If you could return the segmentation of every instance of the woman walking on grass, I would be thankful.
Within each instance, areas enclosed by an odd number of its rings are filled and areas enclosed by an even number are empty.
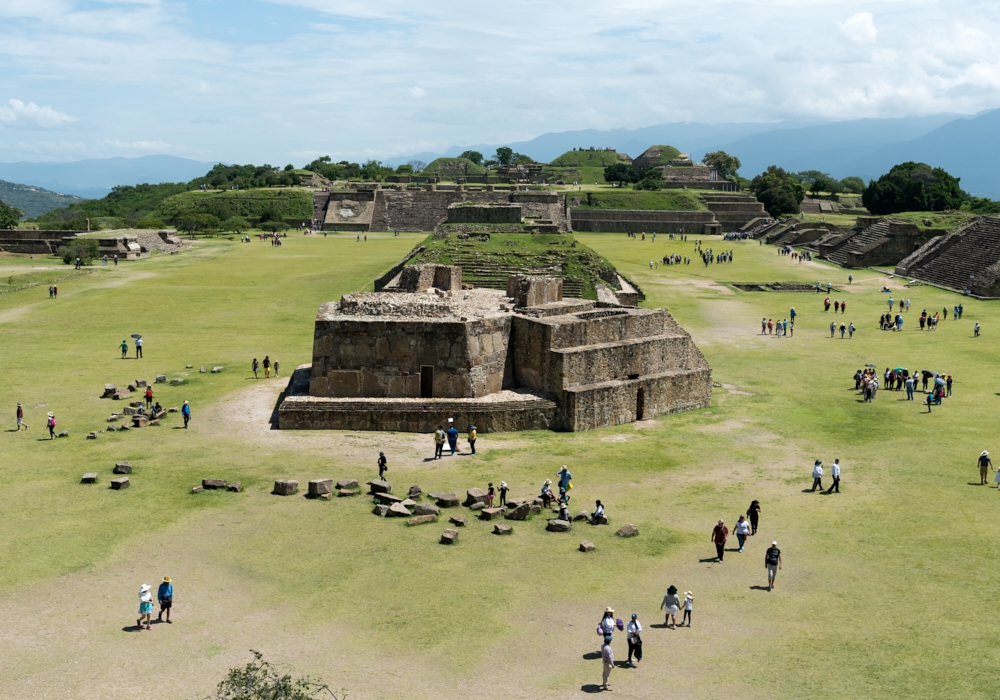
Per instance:
[[[755,535],[757,531],[761,507],[758,500],[753,500],[750,505],[746,513],[749,519],[751,527],[751,536]]]
[[[744,515],[740,515],[734,529],[738,539],[739,545],[738,553],[743,553],[745,542],[750,532],[750,526]]]
[[[143,621],[145,621],[145,629],[150,630],[151,616],[153,608],[152,596],[150,592],[151,586],[147,584],[143,584],[140,589],[139,595],[140,603],[136,627],[141,630],[143,627]]]
[[[49,431],[50,435],[50,439],[54,439],[55,436],[56,420],[53,412],[48,412],[47,417],[47,427]]]
[[[676,615],[680,607],[680,600],[677,594],[677,589],[674,585],[670,585],[661,603],[661,610],[665,610],[665,620],[664,624],[672,629],[676,629]]]
[[[252,362],[252,370],[255,379],[258,379],[259,363],[257,359],[258,358],[254,358]]]

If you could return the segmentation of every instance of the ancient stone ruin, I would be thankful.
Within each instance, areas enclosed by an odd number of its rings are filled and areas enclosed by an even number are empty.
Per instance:
[[[564,298],[559,278],[511,276],[507,290],[462,289],[460,267],[417,265],[406,268],[407,275],[392,292],[355,293],[322,305],[316,318],[312,365],[296,369],[279,410],[280,429],[333,429],[431,432],[451,418],[462,431],[472,424],[481,432],[545,429],[576,431],[626,423],[659,415],[707,407],[711,396],[711,371],[703,355],[666,310],[626,307],[611,303]]]

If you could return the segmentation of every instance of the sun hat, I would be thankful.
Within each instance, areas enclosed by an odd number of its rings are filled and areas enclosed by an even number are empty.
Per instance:
[[[686,597],[690,597],[693,598],[693,593],[690,591],[686,591],[685,594]]]
[[[776,541],[772,541],[772,546],[776,546],[777,544],[777,542]]]
[[[989,452],[984,450],[981,454],[981,456],[988,456]]]
[[[614,612],[614,610],[612,608],[608,607],[607,606],[604,612],[605,612],[605,614],[609,613],[613,614]]]
[[[186,400],[182,403],[186,404],[190,403]]]
[[[507,486],[505,481],[501,481],[500,483],[501,487],[505,487]]]
[[[544,483],[544,484],[549,485],[552,483],[551,480],[552,479],[546,479]]]
[[[140,593],[148,591],[152,588],[149,584],[142,584],[140,589]]]
[[[169,576],[165,576],[163,579],[163,581],[169,583],[171,582],[171,578]]]
[[[718,522],[718,524],[724,524],[724,521],[721,519],[719,519]]]
[[[48,412],[48,417],[53,417],[54,415],[54,413],[52,412]]]

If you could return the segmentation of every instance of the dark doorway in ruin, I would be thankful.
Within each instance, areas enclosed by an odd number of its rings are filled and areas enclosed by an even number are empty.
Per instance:
[[[420,385],[420,398],[433,398],[433,380],[434,368],[431,366],[421,366]]]
[[[640,387],[637,392],[636,421],[643,420],[644,414],[644,388]]]

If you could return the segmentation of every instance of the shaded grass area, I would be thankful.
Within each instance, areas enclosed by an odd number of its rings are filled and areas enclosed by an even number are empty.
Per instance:
[[[683,211],[706,211],[706,206],[695,193],[684,190],[674,190],[644,191],[614,188],[602,190],[598,192],[585,192],[579,207],[595,209],[658,210]]]

